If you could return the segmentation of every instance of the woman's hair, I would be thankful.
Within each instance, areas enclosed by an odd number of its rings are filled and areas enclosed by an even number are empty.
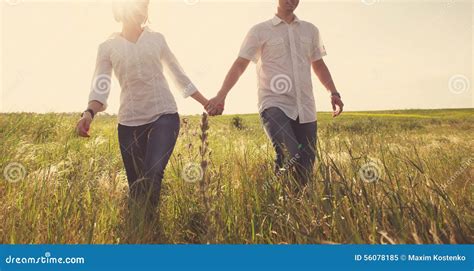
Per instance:
[[[144,20],[140,23],[143,24],[148,21],[148,7],[150,0],[114,0],[112,4],[113,13],[114,17],[117,22],[123,22],[127,20],[127,16],[129,18],[134,15],[138,12],[142,12],[142,15],[144,15]]]

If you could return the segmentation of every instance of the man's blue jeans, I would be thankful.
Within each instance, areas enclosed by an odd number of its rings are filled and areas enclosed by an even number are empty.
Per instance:
[[[276,152],[275,167],[275,171],[277,175],[281,168],[289,169],[293,169],[295,174],[294,177],[301,185],[306,185],[312,176],[316,153],[317,129],[317,122],[306,123],[302,124],[299,123],[299,117],[295,120],[290,119],[282,110],[276,107],[271,107],[264,110],[260,115],[266,132],[271,141]]]

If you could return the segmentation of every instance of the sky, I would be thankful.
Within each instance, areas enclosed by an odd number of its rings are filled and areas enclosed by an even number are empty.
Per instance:
[[[400,109],[456,108],[472,108],[474,103],[473,88],[473,4],[471,0],[459,1],[394,1],[378,0],[316,1],[302,0],[295,14],[301,19],[315,24],[319,29],[328,54],[324,59],[342,96],[347,111]],[[0,112],[81,112],[86,108],[98,47],[110,34],[121,30],[121,25],[114,21],[109,0],[64,1],[1,0],[1,75]],[[212,98],[220,88],[227,72],[237,55],[245,35],[253,25],[272,18],[276,12],[277,0],[257,1],[223,1],[185,0],[163,1],[151,0],[149,15],[151,21],[150,28],[165,35],[170,47],[193,82],[206,97]],[[257,87],[255,66],[253,62],[227,97],[225,114],[257,113]],[[169,79],[181,114],[189,115],[203,113],[202,106],[191,98],[183,99]],[[317,111],[331,111],[329,94],[313,73],[313,82]],[[107,113],[114,114],[118,112],[120,87],[114,78]]]

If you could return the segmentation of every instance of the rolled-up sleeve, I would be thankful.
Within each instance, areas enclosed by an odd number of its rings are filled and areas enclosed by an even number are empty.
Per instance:
[[[178,88],[184,98],[186,98],[194,94],[197,90],[196,86],[192,83],[188,76],[186,75],[178,61],[174,55],[171,51],[164,37],[162,35],[162,49],[161,58],[163,62],[166,66],[170,72],[173,80],[175,84]]]
[[[239,53],[239,57],[249,60],[255,63],[257,62],[260,56],[260,51],[261,45],[259,39],[258,30],[256,26],[255,26],[250,29],[250,30],[246,36],[243,43],[242,44]]]
[[[101,43],[103,44],[99,45],[96,62],[96,65],[92,80],[90,92],[88,101],[98,101],[103,105],[102,110],[106,109],[108,105],[107,101],[109,96],[111,87],[112,65],[108,48],[105,43]]]
[[[311,61],[313,62],[319,60],[323,58],[323,56],[326,56],[327,54],[319,29],[315,26],[314,25],[313,43],[313,47],[311,57]]]

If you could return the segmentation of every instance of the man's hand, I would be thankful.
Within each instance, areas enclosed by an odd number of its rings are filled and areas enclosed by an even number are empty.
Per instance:
[[[342,100],[339,96],[333,95],[331,97],[331,101],[333,112],[333,117],[336,117],[340,115],[343,111],[344,104],[343,104]]]
[[[89,112],[85,112],[83,116],[78,122],[76,126],[76,131],[79,136],[84,137],[90,137],[90,135],[88,134],[89,128],[90,130],[90,125],[92,121],[92,118]]]
[[[225,101],[225,97],[220,97],[219,95],[209,100],[205,107],[206,110],[210,116],[222,115],[223,111],[224,111]]]
[[[236,83],[248,66],[250,62],[250,60],[240,57],[238,57],[234,62],[231,68],[227,74],[223,84],[220,90],[217,95],[213,98],[209,100],[209,102],[204,106],[209,115],[212,116],[220,115],[223,113],[225,102],[226,97],[229,92]]]

